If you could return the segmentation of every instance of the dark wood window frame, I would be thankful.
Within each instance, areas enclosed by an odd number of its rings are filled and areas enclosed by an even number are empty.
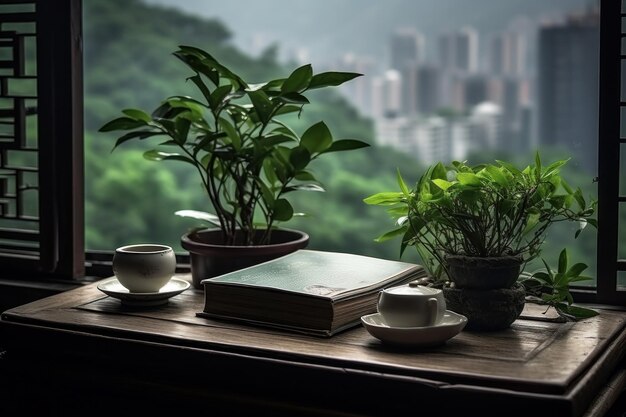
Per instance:
[[[41,255],[39,263],[24,263],[17,259],[8,259],[0,254],[0,265],[4,272],[0,281],[23,281],[22,276],[45,278],[44,282],[80,282],[87,275],[107,274],[112,254],[104,252],[87,252],[87,270],[84,246],[83,189],[83,122],[82,47],[82,0],[9,0],[15,4],[34,3],[36,8],[34,15],[37,24],[38,108],[40,145],[39,160],[40,173]],[[619,150],[626,139],[620,138],[620,110],[626,103],[620,100],[621,61],[626,58],[621,53],[621,21],[626,14],[622,13],[621,1],[601,0],[599,104],[599,152],[598,193],[600,202],[598,212],[598,284],[596,289],[577,288],[573,291],[578,301],[620,305],[626,305],[626,292],[617,289],[617,271],[626,271],[626,260],[617,260],[619,204],[626,203],[626,197],[619,196]]]
[[[30,216],[38,227],[32,230],[5,227],[1,229],[0,264],[4,275],[11,274],[62,279],[84,277],[83,158],[82,20],[81,0],[48,1],[34,0],[8,0],[3,7],[14,7],[21,11],[13,13],[3,13],[0,18],[0,32],[11,45],[12,59],[3,62],[2,95],[5,100],[13,101],[14,140],[0,144],[3,159],[9,159],[9,152],[31,152],[37,155],[36,167],[18,167],[14,169],[12,190],[2,192],[6,199],[12,198],[15,206],[12,212],[3,211],[3,220],[22,220],[20,188],[24,186],[17,180],[27,172],[37,175],[38,215]],[[36,79],[36,93],[25,98],[6,87],[13,79]],[[37,123],[36,146],[26,140],[25,120],[28,113],[36,113]],[[27,54],[33,52],[24,50],[27,43],[36,50],[34,70],[26,71]],[[37,103],[26,111],[26,101]],[[29,246],[24,244],[25,239],[33,243]],[[26,29],[14,29],[20,25]]]

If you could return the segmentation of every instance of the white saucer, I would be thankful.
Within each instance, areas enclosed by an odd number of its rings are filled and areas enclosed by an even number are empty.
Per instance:
[[[420,327],[390,327],[384,320],[379,313],[370,314],[361,317],[361,321],[369,333],[376,338],[386,343],[407,346],[433,346],[442,344],[449,339],[461,332],[467,323],[467,318],[450,310],[447,310],[440,322],[434,326]]]
[[[113,277],[102,281],[96,286],[99,290],[110,296],[121,300],[122,304],[133,306],[153,306],[166,304],[170,298],[181,293],[190,287],[190,283],[185,280],[177,278],[173,278],[163,287],[158,292],[144,293],[133,293],[121,285],[117,278]]]

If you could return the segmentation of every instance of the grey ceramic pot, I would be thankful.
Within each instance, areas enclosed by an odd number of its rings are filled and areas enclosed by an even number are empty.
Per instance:
[[[482,331],[494,331],[507,329],[519,316],[523,310],[525,302],[525,290],[521,284],[515,284],[511,288],[484,290],[449,288],[443,289],[448,309],[467,317],[468,321],[466,329]]]
[[[523,259],[518,256],[486,257],[473,257],[461,255],[446,255],[445,259],[450,280],[455,283],[456,288],[481,289],[488,289],[509,288],[516,282],[519,277]]]

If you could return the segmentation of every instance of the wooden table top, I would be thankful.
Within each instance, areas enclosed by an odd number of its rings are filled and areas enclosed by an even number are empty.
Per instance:
[[[505,331],[485,333],[464,331],[439,347],[412,349],[387,346],[371,336],[361,325],[327,339],[197,317],[196,313],[202,311],[204,299],[202,292],[192,288],[173,298],[165,306],[146,308],[131,308],[122,306],[119,300],[107,296],[97,289],[97,284],[93,284],[6,311],[1,316],[0,331],[30,334],[45,344],[43,329],[51,333],[104,337],[169,346],[230,355],[240,355],[260,361],[275,361],[295,367],[336,370],[410,384],[424,385],[453,393],[457,391],[487,392],[524,399],[539,399],[557,404],[570,415],[582,415],[623,359],[626,342],[626,312],[602,310],[599,316],[574,323],[560,323],[544,320],[544,307],[527,305],[522,317]],[[6,345],[18,349],[26,347],[13,336]],[[30,343],[33,338],[19,337],[25,343]]]

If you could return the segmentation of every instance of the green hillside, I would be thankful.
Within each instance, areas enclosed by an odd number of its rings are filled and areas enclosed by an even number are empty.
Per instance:
[[[260,81],[289,74],[293,68],[283,68],[276,60],[276,50],[268,49],[260,58],[252,58],[232,45],[229,29],[221,22],[183,14],[173,9],[148,6],[136,0],[86,0],[85,5],[85,30],[86,220],[86,248],[110,250],[125,244],[143,242],[157,242],[171,245],[180,251],[179,238],[188,229],[198,225],[191,220],[176,217],[173,213],[181,209],[211,210],[193,169],[170,162],[158,163],[143,160],[141,153],[150,143],[122,147],[111,154],[115,136],[95,132],[103,123],[117,116],[122,108],[135,107],[152,110],[167,96],[177,94],[196,95],[193,86],[184,81],[191,73],[172,54],[179,44],[189,44],[205,49],[248,79]],[[373,146],[369,149],[329,156],[312,167],[328,189],[328,193],[303,193],[292,197],[294,208],[310,215],[282,225],[307,231],[311,236],[311,248],[368,254],[397,259],[397,245],[378,245],[372,239],[389,226],[386,212],[362,204],[362,198],[378,191],[395,187],[395,169],[399,166],[407,177],[416,177],[420,169],[410,158],[397,152]],[[331,91],[317,93],[296,124],[303,127],[324,119],[336,138],[359,138],[374,145],[372,122],[358,114],[342,97]]]

